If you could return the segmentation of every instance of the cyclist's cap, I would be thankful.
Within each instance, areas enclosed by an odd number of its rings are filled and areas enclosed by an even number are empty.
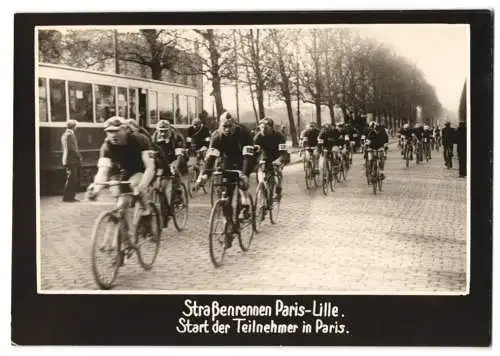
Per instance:
[[[122,127],[127,127],[128,125],[127,121],[123,118],[118,116],[113,116],[105,121],[104,126],[104,130],[107,131],[119,131]]]
[[[137,128],[139,127],[137,121],[134,119],[127,119],[126,121],[128,126],[132,128]]]
[[[227,126],[231,126],[235,124],[235,122],[230,113],[228,112],[224,112],[220,117],[220,126],[222,127]]]
[[[157,124],[157,129],[161,131],[169,130],[171,127],[170,123],[166,120],[160,120]]]
[[[273,126],[273,122],[272,120],[268,118],[264,118],[259,121],[259,125],[268,125],[272,127]]]

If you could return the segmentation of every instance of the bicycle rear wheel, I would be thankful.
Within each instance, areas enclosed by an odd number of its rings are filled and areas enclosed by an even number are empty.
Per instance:
[[[324,195],[327,195],[328,191],[329,177],[330,173],[328,164],[326,159],[325,159],[323,164],[322,175],[322,190]]]
[[[256,192],[254,204],[255,216],[255,225],[254,223],[255,232],[260,232],[262,228],[263,221],[264,223],[267,204],[267,197],[265,185],[262,181],[257,187]]]
[[[134,236],[138,260],[142,268],[146,270],[150,270],[154,263],[158,254],[160,243],[160,238],[161,232],[159,214],[157,209],[154,203],[148,201],[148,207],[151,212],[151,216],[140,216],[138,221],[135,226]]]
[[[218,200],[213,207],[210,215],[209,232],[209,249],[210,257],[212,264],[216,267],[221,267],[225,253],[226,247],[226,238],[227,222],[223,212],[223,207],[225,202],[222,200]]]
[[[240,232],[238,235],[238,239],[240,247],[245,252],[249,250],[255,231],[254,227],[255,225],[255,211],[253,208],[254,205],[253,200],[250,194],[248,194],[248,198],[250,201],[250,215],[248,219],[244,219],[240,220]],[[248,233],[248,236],[243,235]]]
[[[188,216],[189,204],[187,190],[186,186],[181,182],[173,191],[171,205],[172,214],[174,225],[177,231],[181,231],[184,230],[187,224]]]
[[[378,166],[377,162],[374,162],[373,165],[372,171],[371,173],[373,194],[376,195],[377,193],[378,184],[377,183],[379,179],[379,173]]]
[[[97,219],[92,232],[92,244],[91,261],[93,276],[96,283],[101,289],[110,289],[116,279],[122,260],[120,228],[120,223],[113,213],[109,212],[103,212]],[[102,253],[104,258],[110,259],[106,271],[102,271],[100,267],[100,257],[98,257]],[[104,230],[104,241],[100,241],[102,227]]]
[[[306,162],[305,173],[305,177],[306,187],[307,189],[311,189],[312,187],[312,166],[310,161],[308,161]]]

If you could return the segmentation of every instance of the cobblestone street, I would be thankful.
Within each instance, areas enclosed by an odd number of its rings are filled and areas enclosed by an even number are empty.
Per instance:
[[[236,242],[228,250],[221,268],[215,269],[210,261],[208,246],[208,220],[210,209],[209,196],[197,194],[190,202],[190,214],[186,231],[178,234],[171,223],[164,232],[159,254],[153,269],[149,271],[142,270],[134,256],[120,272],[114,290],[217,291],[242,291],[254,293],[271,293],[275,291],[297,293],[337,293],[352,292],[382,294],[395,292],[404,293],[465,292],[467,266],[466,179],[459,179],[457,169],[447,170],[443,164],[442,151],[433,153],[433,158],[430,162],[405,168],[396,146],[392,144],[386,164],[385,179],[382,193],[374,195],[364,176],[361,154],[356,154],[346,182],[338,184],[335,192],[323,196],[321,188],[306,190],[302,163],[286,166],[284,192],[278,224],[273,226],[266,220],[263,231],[255,235],[250,250],[244,254]],[[113,201],[104,196],[96,202],[62,203],[60,197],[41,197],[40,230],[41,284],[42,290],[97,290],[91,271],[91,231],[95,220],[101,212],[112,207]],[[255,192],[254,176],[251,192]],[[453,167],[459,167],[455,159]]]

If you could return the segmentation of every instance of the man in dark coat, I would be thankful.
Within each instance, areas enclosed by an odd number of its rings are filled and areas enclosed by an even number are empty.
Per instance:
[[[62,165],[66,170],[66,180],[64,194],[62,200],[65,202],[74,202],[78,201],[75,197],[78,188],[79,182],[78,176],[82,158],[78,148],[77,138],[75,133],[77,124],[77,120],[69,120],[67,123],[67,128],[61,137],[62,153]]]

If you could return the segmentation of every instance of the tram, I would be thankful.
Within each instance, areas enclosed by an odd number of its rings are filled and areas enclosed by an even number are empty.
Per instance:
[[[184,134],[192,121],[202,109],[203,88],[202,80],[192,80],[191,86],[109,73],[86,70],[64,66],[40,63],[37,68],[36,77],[38,84],[36,88],[37,102],[36,119],[39,136],[39,158],[40,194],[45,195],[60,192],[64,187],[65,175],[62,162],[61,136],[65,130],[67,120],[74,119],[78,121],[76,133],[80,152],[83,157],[82,168],[80,172],[81,189],[90,182],[97,169],[96,165],[100,147],[104,138],[103,124],[106,119],[115,115],[135,119],[144,127],[153,131],[159,119],[167,119]]]

